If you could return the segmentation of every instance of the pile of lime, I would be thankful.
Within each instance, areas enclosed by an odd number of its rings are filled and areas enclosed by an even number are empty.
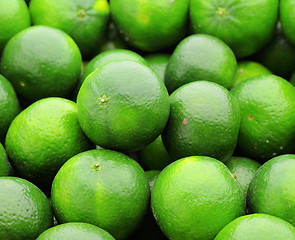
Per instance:
[[[246,240],[295,240],[295,0],[60,0],[0,0],[0,240]]]

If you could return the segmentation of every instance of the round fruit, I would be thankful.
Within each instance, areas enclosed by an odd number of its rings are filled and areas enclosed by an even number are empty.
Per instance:
[[[30,26],[31,22],[30,15],[28,8],[24,0],[0,0],[0,27],[1,25],[0,32],[0,58],[1,56],[4,48],[9,39],[22,30]]]
[[[176,44],[185,36],[188,17],[189,0],[160,0],[156,1],[150,0],[111,0],[110,3],[112,19],[127,43],[134,47],[144,51],[156,51],[170,47]]]
[[[134,231],[144,216],[148,204],[149,192],[149,186],[144,172],[140,166],[135,161],[123,154],[114,151],[106,150],[92,150],[76,155],[64,164],[57,174],[53,182],[52,189],[52,197],[53,205],[58,222],[84,222],[93,224],[107,231],[113,235],[115,239],[126,239],[131,232]],[[83,188],[83,194],[80,193]]]
[[[37,101],[27,108],[16,117],[12,123],[8,131],[5,142],[7,153],[14,167],[19,171],[21,175],[38,183],[50,183],[60,167],[70,158],[75,155],[90,148],[90,144],[88,140],[79,125],[77,115],[77,108],[75,103],[69,100],[60,98],[48,98]]]
[[[1,204],[0,209],[0,239],[11,240],[34,240],[45,230],[52,226],[52,213],[49,201],[45,195],[33,184],[23,179],[14,177],[0,177],[0,200]]]
[[[11,84],[6,78],[1,75],[0,76],[0,110],[1,114],[0,123],[0,141],[5,138],[5,136],[9,126],[14,118],[15,118],[20,111],[20,108],[18,99],[16,94]]]
[[[167,65],[165,76],[165,84],[169,92],[171,93],[181,86],[187,83],[200,80],[215,82],[227,88],[232,86],[237,67],[237,63],[234,55],[230,48],[222,41],[212,36],[201,34],[197,34],[188,37],[179,44],[174,51]]]
[[[6,176],[11,174],[12,170],[11,166],[8,159],[6,152],[1,143],[0,144],[0,177],[2,176]]]
[[[242,215],[244,211],[245,201],[243,193],[239,185],[225,165],[219,161],[209,157],[193,156],[178,160],[165,168],[158,177],[153,187],[151,201],[153,212],[158,223],[165,234],[169,239],[188,239],[209,240],[214,239],[215,236],[223,227],[236,218]]]
[[[97,48],[99,43],[101,43],[106,33],[109,16],[109,5],[107,0],[74,0],[76,1],[68,0],[31,0],[30,5],[30,11],[32,15],[32,20],[35,25],[45,25],[57,28],[69,34],[75,41],[79,47],[83,55],[89,55]]]
[[[276,217],[264,214],[253,214],[251,215],[243,216],[236,219],[230,223],[224,228],[220,231],[214,240],[257,240],[255,239],[264,240],[276,240],[280,239],[289,240],[295,240],[295,229],[292,225],[288,223],[283,220]]]
[[[240,184],[246,196],[248,188],[249,185],[256,172],[261,165],[257,162],[248,158],[242,157],[233,157],[228,161],[225,163],[228,168],[233,174],[236,179]]]
[[[260,64],[252,61],[243,61],[238,63],[237,71],[234,79],[234,83],[233,83],[232,87],[236,86],[237,84],[251,77],[258,76],[258,75],[271,74],[271,73],[267,68]]]
[[[38,240],[92,240],[115,240],[109,233],[102,229],[96,226],[86,223],[65,223],[67,224],[62,224],[49,229],[42,233],[37,239]]]
[[[58,29],[42,26],[35,26],[26,29],[14,36],[7,44],[2,56],[1,71],[13,85],[16,91],[19,95],[27,100],[33,101],[42,98],[52,96],[68,96],[75,87],[79,80],[82,64],[80,51],[74,41],[66,34]]]
[[[293,183],[295,179],[293,172],[295,171],[295,155],[283,155],[274,158],[265,163],[257,172],[254,177],[249,187],[247,197],[249,205],[251,211],[257,213],[264,213],[279,217],[295,225],[295,189]]]
[[[285,35],[291,43],[295,44],[295,26],[294,28],[295,21],[294,16],[293,18],[295,11],[295,1],[293,0],[281,0],[280,3],[280,20],[282,27],[282,29]]]
[[[116,61],[105,65],[98,69],[87,78],[82,85],[78,94],[77,102],[78,106],[78,117],[81,127],[89,138],[98,145],[105,148],[128,152],[136,151],[143,148],[152,142],[160,135],[164,128],[168,119],[170,110],[168,93],[163,83],[156,74],[150,68],[143,64],[129,61]]]
[[[261,75],[245,80],[232,89],[231,93],[237,98],[241,112],[241,122],[238,143],[238,147],[244,156],[255,159],[262,160],[267,160],[277,155],[292,152],[295,148],[295,87],[287,81],[279,77],[272,75]]]
[[[145,57],[146,60],[148,64],[151,68],[152,69],[157,73],[162,81],[164,81],[165,77],[165,73],[168,62],[169,58],[170,60],[170,55],[168,54],[153,54]]]
[[[169,154],[173,159],[177,159],[188,156],[208,156],[216,158],[222,161],[226,161],[231,157],[237,142],[240,119],[239,108],[235,98],[230,93],[227,89],[215,83],[204,81],[199,81],[185,85],[174,92],[170,97],[171,110],[170,117],[162,136],[164,144]]]
[[[204,33],[216,36],[228,44],[233,50],[238,58],[246,57],[254,53],[266,44],[270,39],[275,29],[278,17],[278,10],[279,0],[249,0],[245,2],[244,0],[229,0],[225,1],[207,0],[192,0],[190,3],[190,17],[194,31],[197,33]]]
[[[87,77],[88,75],[97,69],[108,63],[121,60],[132,61],[138,62],[143,64],[147,64],[144,58],[142,57],[138,54],[129,50],[121,49],[115,49],[111,50],[105,51],[99,54],[90,61],[85,68],[82,77],[81,81],[83,82]]]

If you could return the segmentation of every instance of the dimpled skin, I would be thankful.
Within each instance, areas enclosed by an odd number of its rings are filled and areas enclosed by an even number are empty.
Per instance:
[[[228,44],[233,50],[238,58],[242,58],[250,55],[256,52],[268,42],[272,36],[277,22],[279,0],[250,0],[246,1],[242,0],[192,0],[190,3],[190,17],[194,31],[197,33],[204,33],[216,36]]]
[[[105,65],[93,72],[83,83],[78,94],[77,100],[78,110],[78,119],[83,130],[92,141],[101,147],[116,150],[130,152],[140,150],[157,138],[163,130],[168,119],[169,115],[169,97],[166,89],[163,83],[156,74],[148,67],[140,63],[128,61],[117,61]]]
[[[182,85],[195,81],[203,80],[215,82],[227,88],[229,88],[233,83],[235,72],[236,74],[237,63],[234,55],[230,48],[223,42],[215,37],[203,34],[197,34],[185,38],[175,49],[167,65],[165,76],[165,84],[170,94],[171,93]]]
[[[40,235],[36,240],[115,240],[109,233],[102,229],[90,224],[86,223],[66,223],[54,227],[47,230]]]
[[[32,15],[32,20],[34,25],[45,25],[57,28],[69,34],[75,41],[79,47],[83,55],[89,55],[95,50],[102,41],[106,33],[110,10],[109,9],[109,5],[107,0],[30,0],[30,11]]]
[[[280,18],[282,29],[286,37],[294,44],[295,42],[295,28],[294,26],[295,22],[294,18],[295,8],[295,1],[293,0],[281,0],[280,3]]]
[[[165,168],[158,177],[153,187],[151,199],[152,209],[155,217],[162,230],[169,239],[178,240],[212,240],[222,228],[234,219],[242,215],[244,211],[245,201],[242,191],[239,185],[225,165],[219,161],[210,157],[198,156],[193,156],[178,160]]]
[[[170,58],[170,55],[168,54],[162,54],[158,53],[160,54],[152,54],[145,56],[145,58],[148,64],[151,68],[152,69],[157,73],[162,81],[164,81],[165,77],[165,73],[168,62]]]
[[[8,128],[12,121],[17,115],[20,111],[19,101],[11,83],[4,77],[0,74],[0,110],[1,114],[0,123],[0,141],[4,138],[8,129]]]
[[[159,0],[155,1],[151,0],[111,0],[110,3],[112,19],[127,43],[141,50],[152,52],[167,48],[176,44],[185,36],[188,17],[189,0]]]
[[[71,93],[78,82],[80,76],[82,60],[80,51],[75,43],[66,33],[54,28],[43,26],[33,26],[22,31],[14,36],[7,44],[2,56],[1,69],[3,75],[11,82],[19,96],[29,101],[34,101],[46,97],[64,97]]]
[[[214,240],[258,240],[256,239],[263,240],[276,240],[280,239],[285,240],[295,240],[295,229],[292,225],[281,219],[276,217],[264,214],[253,214],[251,215],[243,216],[236,219],[230,223],[224,228],[220,231]]]
[[[1,25],[0,32],[0,57],[6,44],[10,38],[20,31],[30,26],[31,22],[30,15],[28,8],[26,4],[23,0],[0,0],[0,27]]]
[[[227,89],[215,83],[204,81],[199,81],[185,85],[174,92],[170,97],[171,111],[169,120],[162,135],[163,142],[171,158],[175,160],[187,156],[210,156],[222,161],[226,161],[231,157],[237,142],[240,119],[240,115],[238,105],[236,100]]]
[[[282,155],[274,158],[265,163],[257,172],[252,180],[248,190],[247,200],[248,200],[250,210],[255,213],[263,213],[268,214],[279,217],[295,225],[295,189],[293,184],[295,180],[294,174],[295,168],[295,155]]]
[[[62,223],[69,222],[85,222],[93,224],[109,232],[116,239],[126,239],[136,228],[144,216],[147,209],[149,197],[149,186],[143,169],[132,159],[123,154],[109,150],[93,150],[78,154],[65,163],[57,174],[53,182],[52,189],[52,199],[54,211],[58,221]]]
[[[13,177],[0,177],[0,203],[1,201],[0,210],[0,239],[11,240],[34,240],[44,231],[52,226],[53,222],[53,217],[49,201],[42,191],[37,188],[36,186],[24,179]]]
[[[142,57],[138,54],[129,50],[123,49],[114,49],[112,50],[108,50],[103,52],[99,54],[90,61],[85,68],[82,77],[81,81],[83,82],[87,77],[87,76],[98,68],[99,68],[108,63],[115,61],[123,60],[132,61],[138,62],[143,64],[147,64],[144,58]]]
[[[23,176],[39,183],[51,183],[52,179],[64,162],[76,154],[89,149],[91,145],[79,125],[77,117],[77,108],[75,103],[69,100],[60,98],[47,98],[38,101],[31,105],[18,115],[12,123],[7,134],[5,144],[7,152],[12,164],[20,173]]]
[[[12,170],[11,166],[8,159],[6,152],[1,143],[0,144],[0,177],[2,176],[6,176],[10,174]]]
[[[275,156],[294,151],[295,147],[295,88],[287,81],[279,77],[272,75],[261,75],[245,80],[232,89],[231,92],[237,99],[240,107],[241,115],[241,122],[238,143],[238,147],[244,156],[258,160],[265,161]]]

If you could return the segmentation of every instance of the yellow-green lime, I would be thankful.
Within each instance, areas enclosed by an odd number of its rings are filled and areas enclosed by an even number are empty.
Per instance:
[[[0,144],[0,176],[7,176],[11,174],[12,172],[12,168],[10,164],[5,150],[1,143]]]

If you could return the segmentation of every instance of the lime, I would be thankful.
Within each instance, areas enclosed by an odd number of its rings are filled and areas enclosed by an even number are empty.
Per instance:
[[[292,44],[295,44],[295,26],[294,28],[295,21],[294,16],[293,18],[295,11],[295,1],[293,0],[281,0],[280,3],[280,20],[282,27],[282,29],[285,35]]]
[[[149,183],[150,189],[151,190],[152,190],[154,183],[155,182],[157,178],[160,173],[160,171],[158,170],[149,170],[151,171],[146,171],[145,173]]]
[[[169,58],[170,58],[170,55],[168,54],[152,54],[145,57],[145,58],[149,66],[159,75],[160,79],[164,81],[165,77],[165,73]]]
[[[2,176],[6,176],[11,174],[12,173],[12,169],[7,156],[6,152],[1,143],[0,144],[0,177]]]

